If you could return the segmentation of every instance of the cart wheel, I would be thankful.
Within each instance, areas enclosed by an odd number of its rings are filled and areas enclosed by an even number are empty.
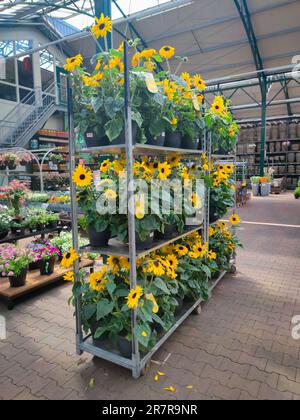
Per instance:
[[[14,305],[15,306],[13,301],[11,300],[9,300],[7,304],[7,308],[9,311],[14,309]]]
[[[140,374],[142,375],[140,376],[146,376],[148,373],[150,369],[151,362],[149,360],[141,370]]]
[[[193,315],[200,315],[202,311],[201,305],[199,304],[193,311]]]
[[[230,274],[235,275],[237,273],[237,269],[235,265],[233,265],[235,264],[231,265],[230,272]]]

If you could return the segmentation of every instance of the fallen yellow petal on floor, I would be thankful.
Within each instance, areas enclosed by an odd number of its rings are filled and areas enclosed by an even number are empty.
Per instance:
[[[168,387],[163,388],[164,391],[173,392],[175,391],[175,388],[172,386]]]
[[[159,375],[155,375],[154,380],[156,383],[159,379]]]
[[[186,388],[189,389],[193,389],[193,385],[187,385]]]
[[[157,374],[160,376],[166,376],[166,373],[158,371],[157,370]]]
[[[89,387],[92,388],[95,386],[95,379],[93,378],[91,378],[89,382]]]

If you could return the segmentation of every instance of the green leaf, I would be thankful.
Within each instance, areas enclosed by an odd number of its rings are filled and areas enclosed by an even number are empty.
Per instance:
[[[111,142],[117,138],[118,138],[122,131],[124,127],[124,125],[123,118],[120,116],[110,121],[105,124],[105,132],[107,136]]]
[[[131,117],[133,121],[135,121],[140,128],[142,127],[143,121],[142,115],[137,111],[132,111],[132,113]]]
[[[96,339],[99,338],[107,331],[107,327],[105,326],[101,327],[98,327],[94,335],[95,340]]]
[[[85,320],[89,320],[96,312],[97,309],[96,304],[92,303],[91,303],[87,305],[83,308],[83,315],[85,319]]]
[[[97,304],[97,321],[98,321],[103,318],[110,313],[111,313],[114,307],[114,303],[112,302],[110,302],[106,299],[102,299],[104,300],[100,300]]]
[[[106,284],[106,287],[110,295],[112,296],[117,286],[116,285],[114,281],[110,279]]]
[[[165,283],[162,279],[158,278],[156,278],[154,282],[154,284],[157,288],[161,290],[168,295],[170,295],[170,293]]]
[[[145,347],[147,348],[150,338],[151,334],[151,330],[148,325],[144,324],[140,325],[137,325],[134,330],[139,342]],[[144,331],[147,335],[145,338],[143,335]]]

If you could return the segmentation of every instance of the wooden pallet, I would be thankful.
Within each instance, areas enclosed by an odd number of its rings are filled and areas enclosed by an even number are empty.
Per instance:
[[[27,275],[26,283],[23,287],[14,288],[10,287],[9,279],[7,278],[0,279],[0,298],[5,300],[7,303],[8,310],[12,310],[14,308],[16,300],[21,297],[29,294],[39,289],[60,281],[63,279],[64,274],[71,270],[69,269],[60,268],[59,264],[56,264],[54,273],[48,276],[44,276],[40,275],[40,271],[38,270],[29,271]],[[80,265],[80,268],[85,268],[92,267],[93,263],[91,260],[83,259]]]

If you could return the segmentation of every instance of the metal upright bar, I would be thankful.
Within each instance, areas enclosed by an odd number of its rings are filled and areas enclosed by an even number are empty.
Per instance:
[[[131,289],[135,289],[137,285],[136,256],[135,224],[135,213],[134,190],[133,157],[132,121],[131,116],[131,105],[130,82],[129,68],[128,51],[128,45],[126,41],[124,44],[124,76],[125,98],[125,128],[126,150],[127,178],[128,210],[128,230],[129,248],[130,270],[130,285]],[[137,323],[137,309],[132,309],[132,359],[133,367],[132,371],[133,377],[138,378],[140,375],[140,359],[138,338],[137,337],[135,331]]]
[[[261,140],[260,161],[260,176],[264,176],[264,165],[266,153],[266,132],[267,112],[267,85],[265,80],[264,80],[262,88],[262,104],[261,133]]]
[[[67,82],[67,92],[68,114],[69,147],[70,171],[70,181],[71,203],[72,227],[72,235],[73,247],[77,254],[79,253],[78,234],[77,207],[76,192],[76,188],[72,180],[72,175],[75,169],[76,164],[75,160],[76,152],[74,130],[74,120],[72,98],[72,90],[71,85],[70,78],[68,75]],[[81,344],[83,341],[82,325],[81,320],[81,310],[80,297],[76,297],[75,300],[76,324],[76,351],[79,356],[82,352],[81,348]],[[74,271],[75,283],[78,279],[79,275],[79,262],[80,261],[76,260],[73,266]]]

